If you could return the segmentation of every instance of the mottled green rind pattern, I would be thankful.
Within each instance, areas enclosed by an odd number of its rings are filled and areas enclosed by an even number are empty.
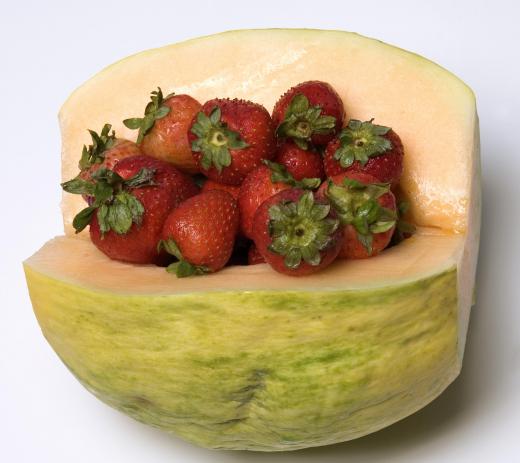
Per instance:
[[[160,296],[134,296],[98,292],[50,278],[26,265],[25,269],[32,302],[44,335],[67,366],[87,388],[103,401],[140,421],[150,424],[205,447],[269,451],[290,450],[350,440],[380,429],[414,412],[435,398],[457,375],[460,367],[457,355],[457,273],[455,268],[416,282],[367,290],[296,292],[265,291],[257,292],[221,292]]]

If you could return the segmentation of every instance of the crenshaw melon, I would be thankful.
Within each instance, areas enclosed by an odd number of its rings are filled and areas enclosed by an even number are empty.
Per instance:
[[[60,117],[63,144],[62,171],[64,180],[75,176],[82,145],[89,142],[87,128],[97,129],[109,121],[121,137],[136,137],[120,121],[141,112],[151,90],[160,85],[164,92],[189,93],[201,102],[217,96],[247,98],[271,108],[280,93],[300,81],[318,79],[331,83],[344,100],[347,116],[391,126],[401,137],[406,150],[402,189],[410,201],[413,221],[419,226],[417,235],[369,260],[337,262],[319,274],[297,278],[277,274],[266,265],[230,267],[211,275],[180,280],[154,266],[136,266],[109,260],[87,240],[71,233],[71,218],[83,206],[81,198],[65,194],[62,205],[66,235],[52,240],[24,263],[32,303],[44,335],[66,365],[86,388],[106,403],[139,420],[206,447],[224,449],[289,450],[335,443],[363,436],[398,421],[429,403],[453,381],[460,371],[474,287],[480,223],[479,137],[475,98],[471,90],[455,76],[426,59],[378,41],[347,32],[310,30],[254,30],[223,33],[140,53],[108,67],[76,90],[62,107]]]

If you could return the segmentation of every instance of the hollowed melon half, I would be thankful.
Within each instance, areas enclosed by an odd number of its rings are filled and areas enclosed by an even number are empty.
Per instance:
[[[282,91],[303,80],[318,79],[332,83],[344,100],[347,116],[391,126],[402,138],[406,152],[402,188],[411,202],[414,221],[420,226],[417,235],[371,259],[360,261],[339,261],[315,276],[292,278],[274,273],[267,265],[228,268],[216,274],[179,280],[158,267],[129,265],[109,260],[87,240],[71,234],[70,220],[83,205],[80,198],[65,194],[62,206],[66,235],[50,241],[24,264],[36,316],[48,341],[76,377],[103,401],[136,418],[201,445],[214,448],[266,450],[289,450],[344,441],[376,431],[418,410],[441,393],[460,371],[474,284],[480,222],[479,144],[475,97],[469,88],[452,74],[424,58],[371,39],[347,32],[308,30],[253,30],[228,32],[137,54],[106,68],[75,91],[59,112],[63,143],[63,179],[74,177],[82,145],[89,142],[87,128],[98,129],[109,121],[121,137],[135,138],[120,121],[141,114],[150,91],[160,85],[164,92],[189,93],[201,101],[218,96],[246,98],[264,104],[269,110]]]

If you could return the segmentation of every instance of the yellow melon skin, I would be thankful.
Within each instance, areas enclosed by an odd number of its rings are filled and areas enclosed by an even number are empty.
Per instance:
[[[191,279],[185,287],[170,284],[172,277],[161,268],[133,268],[107,259],[87,241],[63,236],[50,242],[26,263],[26,275],[35,312],[45,337],[63,361],[84,386],[104,402],[139,420],[208,448],[270,451],[290,450],[345,441],[373,432],[410,414],[438,396],[460,371],[457,275],[457,263],[460,236],[417,236],[384,254],[379,264],[376,259],[353,262],[339,261],[322,276],[323,280],[344,274],[346,283],[319,284],[316,279],[284,277],[284,281],[260,289],[258,275],[268,270],[266,265],[252,266],[241,273],[237,266],[211,276],[223,283]],[[98,268],[118,279],[118,283],[104,280]],[[429,264],[409,270],[419,256]],[[434,259],[427,257],[432,245],[439,251]],[[58,265],[72,255],[81,257]],[[358,274],[358,280],[348,279],[348,274]],[[398,262],[404,270],[392,272]],[[147,270],[149,280],[140,279]],[[219,291],[210,290],[215,283]],[[197,291],[189,284],[202,287]]]
[[[139,420],[211,449],[290,450],[341,442],[374,432],[420,409],[442,392],[460,372],[474,286],[480,227],[480,182],[478,121],[474,96],[465,84],[440,67],[417,55],[348,32],[308,30],[251,30],[219,34],[140,53],[108,67],[74,92],[60,111],[63,146],[63,179],[74,177],[81,146],[88,141],[87,129],[111,122],[120,136],[134,138],[121,121],[142,109],[150,91],[160,85],[164,92],[188,93],[202,102],[215,96],[249,98],[270,108],[283,90],[303,80],[318,79],[330,82],[343,98],[348,116],[392,126],[402,137],[406,152],[402,187],[412,204],[412,216],[420,228],[416,236],[374,258],[360,261],[338,261],[324,271],[308,277],[296,278],[276,274],[266,265],[231,267],[212,275],[180,280],[156,267],[130,265],[109,260],[87,240],[71,234],[71,219],[83,205],[69,194],[62,203],[66,235],[52,240],[24,263],[31,300],[44,335],[65,364],[88,389],[106,403]]]

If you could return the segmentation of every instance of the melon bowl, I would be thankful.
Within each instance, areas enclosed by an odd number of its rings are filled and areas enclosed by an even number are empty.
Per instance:
[[[85,234],[74,235],[70,220],[82,206],[81,198],[65,195],[62,206],[66,234],[50,241],[24,263],[28,286],[36,317],[48,342],[79,381],[102,401],[132,417],[207,448],[270,451],[291,450],[346,441],[371,433],[410,415],[436,398],[460,373],[474,287],[480,223],[479,135],[475,99],[471,90],[455,76],[426,59],[378,41],[347,32],[310,30],[249,30],[219,34],[140,53],[109,66],[76,90],[60,111],[63,179],[74,177],[81,146],[89,142],[87,128],[96,129],[110,121],[119,135],[132,140],[135,136],[120,121],[143,110],[150,91],[160,85],[164,92],[189,93],[202,102],[217,96],[243,97],[272,107],[279,94],[294,84],[315,78],[331,83],[343,98],[348,116],[394,127],[405,145],[405,164],[401,188],[411,204],[411,216],[419,231],[411,238],[370,260],[340,261],[314,276],[296,278],[276,274],[266,265],[229,267],[216,274],[179,280],[158,267],[130,265],[109,260],[92,245]]]

